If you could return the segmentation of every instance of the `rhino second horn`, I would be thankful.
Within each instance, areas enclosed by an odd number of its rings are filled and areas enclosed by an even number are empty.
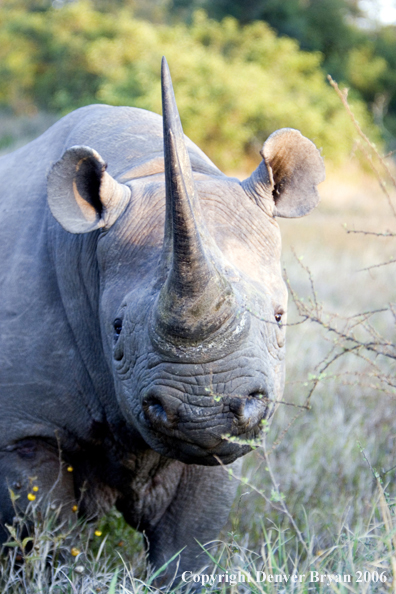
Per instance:
[[[169,267],[168,275],[159,295],[155,314],[157,331],[166,338],[180,338],[186,340],[201,340],[217,330],[232,313],[233,296],[231,288],[225,278],[220,275],[212,262],[205,246],[205,233],[196,192],[189,156],[185,145],[184,136],[177,108],[168,66],[163,58],[162,69],[162,84],[166,189],[166,212],[163,263]]]

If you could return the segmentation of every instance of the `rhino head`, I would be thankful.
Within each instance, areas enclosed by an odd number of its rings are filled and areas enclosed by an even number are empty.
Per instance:
[[[65,229],[72,233],[88,233],[99,229],[96,251],[99,275],[99,313],[104,351],[113,377],[117,402],[128,424],[138,431],[148,445],[160,454],[186,462],[208,465],[231,462],[251,449],[248,441],[257,437],[283,391],[287,294],[280,267],[281,238],[275,217],[299,217],[308,213],[319,201],[316,185],[324,179],[323,161],[316,147],[296,130],[284,129],[270,135],[261,152],[263,160],[254,173],[244,182],[224,176],[212,165],[192,168],[177,109],[167,63],[163,60],[162,79],[164,167],[123,182],[108,175],[103,158],[94,150],[86,146],[71,147],[53,167],[48,178],[48,199],[52,213]]]

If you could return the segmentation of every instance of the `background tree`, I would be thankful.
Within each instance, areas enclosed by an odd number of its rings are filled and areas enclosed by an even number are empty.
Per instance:
[[[17,2],[12,1],[0,10],[0,72],[2,80],[0,103],[18,113],[31,113],[38,110],[61,113],[92,103],[109,103],[115,105],[130,105],[160,112],[160,60],[164,53],[168,58],[186,133],[221,166],[244,168],[247,160],[258,159],[263,140],[278,127],[296,127],[323,149],[324,155],[335,161],[343,159],[352,149],[350,122],[335,96],[329,92],[321,68],[321,55],[300,50],[296,41],[289,38],[279,38],[262,20],[243,26],[230,16],[219,22],[207,18],[204,12],[196,13],[191,24],[158,25],[135,18],[129,8],[112,6],[110,10],[98,10],[90,1],[68,2],[59,8],[51,7],[46,10],[26,12]],[[363,102],[354,102],[360,118],[379,140]]]
[[[351,91],[362,98],[372,111],[383,131],[384,137],[392,149],[396,147],[396,26],[383,26],[362,10],[358,0],[284,0],[280,3],[276,0],[219,0],[215,2],[208,0],[172,0],[168,10],[174,18],[188,20],[197,8],[203,8],[211,18],[220,20],[230,14],[243,24],[258,20],[263,20],[276,30],[279,35],[295,38],[302,49],[309,51],[319,51],[323,56],[322,67],[325,73],[349,86]]]

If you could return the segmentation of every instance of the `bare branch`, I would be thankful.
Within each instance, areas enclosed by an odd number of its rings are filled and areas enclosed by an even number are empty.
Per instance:
[[[331,85],[334,89],[341,100],[355,127],[358,133],[369,147],[370,147],[381,163],[392,181],[393,184],[396,188],[396,180],[393,176],[390,170],[388,164],[384,160],[384,159],[379,153],[374,143],[364,134],[349,105],[347,99],[347,93],[343,92],[339,89],[338,85],[329,74],[327,77]]]
[[[362,269],[359,269],[358,272],[367,271],[372,269],[377,268],[391,264],[395,263],[396,261],[393,257],[391,260],[381,263],[373,265],[370,266]]]
[[[346,233],[349,234],[354,233],[356,234],[371,235],[379,237],[396,237],[396,232],[389,232],[391,231],[383,232],[375,232],[371,231],[359,230],[346,229]]]

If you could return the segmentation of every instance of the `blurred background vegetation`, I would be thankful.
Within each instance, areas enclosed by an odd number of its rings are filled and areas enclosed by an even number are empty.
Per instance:
[[[353,150],[352,124],[335,94],[330,92],[326,78],[327,73],[350,89],[349,100],[361,125],[374,141],[391,149],[396,146],[396,27],[380,25],[364,13],[355,0],[194,0],[4,0],[0,4],[0,106],[7,122],[10,114],[27,117],[44,113],[59,116],[86,104],[103,102],[118,105],[133,105],[160,113],[160,57],[165,54],[170,65],[185,131],[220,167],[244,169],[249,161],[257,159],[263,140],[279,127],[296,127],[323,149],[323,155],[338,164]],[[0,131],[0,149],[14,142],[12,133],[5,124]]]

